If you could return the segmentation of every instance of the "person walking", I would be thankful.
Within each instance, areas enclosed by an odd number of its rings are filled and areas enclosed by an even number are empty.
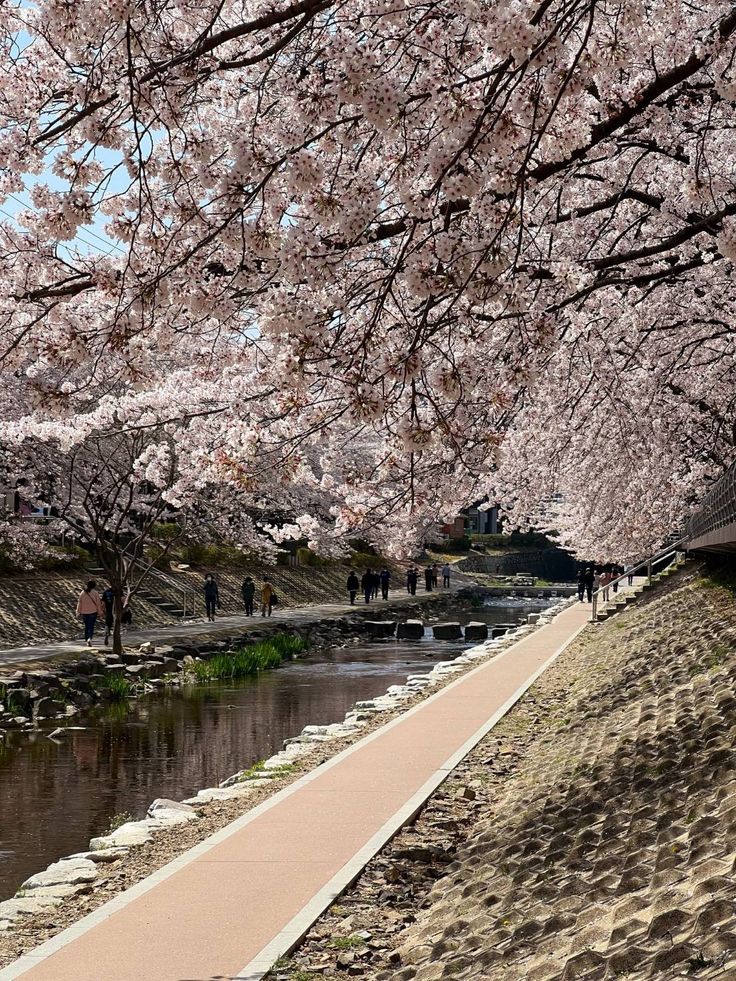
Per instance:
[[[105,632],[104,641],[104,645],[108,646],[110,634],[112,632],[114,620],[114,593],[112,587],[108,586],[101,595],[101,598],[104,609]]]
[[[364,595],[365,603],[369,605],[373,591],[373,574],[371,569],[366,569],[366,570],[361,579],[361,589]]]
[[[105,617],[105,610],[100,595],[96,590],[96,580],[89,580],[79,596],[76,609],[76,615],[81,618],[84,624],[84,639],[87,645],[90,646],[94,635],[95,624],[98,616]]]
[[[380,581],[382,596],[383,600],[388,600],[390,580],[390,573],[388,569],[385,568],[380,571]]]
[[[630,568],[627,574],[628,585],[631,586],[633,585],[634,573],[633,567],[631,568]]]
[[[442,568],[443,588],[450,588],[450,584],[451,568],[449,563],[445,563]]]
[[[433,571],[431,566],[427,566],[424,573],[425,577],[425,592],[431,592],[433,587]]]
[[[410,568],[407,578],[408,580],[408,586],[410,595],[416,595],[417,584],[419,576],[419,572],[415,565]]]
[[[439,572],[439,567],[435,562],[432,566],[433,586],[434,590],[438,588]]]
[[[407,593],[411,595],[411,582],[413,567],[409,566],[406,572],[406,583]]]
[[[274,593],[272,585],[266,577],[261,592],[261,616],[265,618],[266,614],[270,618],[272,614],[272,608],[274,600]]]
[[[623,571],[622,567],[615,565],[612,568],[611,583],[614,594],[618,593],[619,583],[619,578]]]
[[[577,575],[577,587],[578,599],[581,603],[584,601],[586,588],[586,570],[584,566],[580,566]]]
[[[381,580],[380,575],[378,571],[374,571],[372,574],[372,591],[371,598],[377,599],[379,591],[381,584]]]
[[[220,607],[219,598],[219,589],[216,581],[211,573],[208,573],[205,578],[204,585],[204,594],[207,620],[215,622],[215,609]]]
[[[354,605],[357,592],[360,584],[357,576],[354,570],[351,570],[347,580],[347,588],[350,599],[350,604]]]
[[[608,571],[604,570],[600,575],[598,585],[602,595],[603,602],[608,602],[610,597],[609,586],[612,576]]]
[[[592,596],[595,577],[595,572],[593,566],[588,566],[585,572],[585,586],[588,602],[592,604]]]
[[[241,593],[245,609],[246,616],[253,616],[254,599],[256,588],[252,577],[247,576],[241,587]]]

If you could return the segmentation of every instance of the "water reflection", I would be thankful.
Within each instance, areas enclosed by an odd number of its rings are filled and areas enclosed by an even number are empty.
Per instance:
[[[112,705],[84,722],[86,728],[53,741],[43,731],[25,735],[9,732],[0,747],[0,899],[10,897],[24,879],[62,856],[86,849],[90,838],[107,830],[111,817],[124,811],[141,818],[155,797],[182,799],[279,750],[285,738],[298,734],[304,725],[339,722],[356,701],[383,693],[389,685],[403,682],[408,674],[429,670],[434,661],[454,656],[465,646],[462,642],[436,642],[429,638],[419,642],[350,645],[286,665],[283,669],[237,683],[191,687],[164,692],[122,705]],[[518,620],[529,606],[495,606],[470,612],[463,620],[484,620],[492,624]]]

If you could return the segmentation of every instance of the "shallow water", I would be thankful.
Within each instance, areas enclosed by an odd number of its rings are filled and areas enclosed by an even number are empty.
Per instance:
[[[125,812],[139,819],[155,797],[183,799],[280,750],[284,739],[298,734],[305,725],[339,722],[357,701],[384,693],[389,685],[402,683],[408,675],[430,670],[434,662],[454,657],[469,645],[464,642],[440,642],[429,637],[417,642],[385,642],[350,644],[288,663],[283,668],[241,681],[165,690],[128,703],[130,707],[114,706],[80,723],[87,727],[54,741],[47,737],[57,723],[29,735],[9,732],[0,747],[0,899],[8,898],[27,877],[62,856],[87,849],[90,837],[105,833],[113,816]],[[490,623],[519,622],[540,603],[520,602],[512,606],[496,604],[458,615],[460,621],[481,620]]]

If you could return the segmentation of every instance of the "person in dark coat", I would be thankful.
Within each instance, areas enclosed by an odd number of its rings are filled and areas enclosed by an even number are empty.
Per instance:
[[[433,588],[434,575],[432,567],[428,566],[425,570],[425,591],[430,592]]]
[[[347,588],[350,598],[350,604],[354,606],[355,599],[360,583],[354,570],[351,570],[347,580]]]
[[[204,594],[207,620],[214,622],[215,618],[215,611],[219,606],[219,591],[218,586],[212,574],[207,574],[205,578],[204,587]]]
[[[245,609],[245,614],[248,616],[253,616],[254,599],[256,588],[255,583],[251,576],[247,576],[241,587],[241,593]]]
[[[592,603],[592,596],[595,577],[595,570],[593,566],[589,566],[585,572],[585,587],[587,595],[587,601]]]
[[[383,600],[388,600],[390,580],[390,572],[385,567],[380,574],[380,581]]]
[[[361,589],[364,595],[366,605],[370,602],[373,590],[373,575],[372,570],[367,569],[361,579]]]
[[[407,575],[408,588],[410,595],[416,595],[416,592],[419,575],[418,569],[414,566],[412,566]]]
[[[577,578],[577,585],[578,601],[583,602],[585,597],[586,581],[586,571],[584,566],[581,566],[578,571]]]
[[[372,573],[372,591],[371,598],[378,598],[378,594],[381,582],[379,573],[376,571]]]

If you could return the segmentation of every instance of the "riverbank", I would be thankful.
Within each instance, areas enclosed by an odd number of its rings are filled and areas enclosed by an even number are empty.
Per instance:
[[[308,934],[302,945],[269,976],[284,981],[321,977],[375,981],[499,978],[509,981],[567,981],[573,978],[730,978],[736,970],[736,944],[733,932],[736,896],[732,875],[734,839],[733,731],[736,724],[736,604],[733,593],[715,587],[690,568],[611,621],[587,629],[451,775],[413,823],[401,832]]]
[[[381,621],[397,621],[420,608],[436,612],[450,608],[456,601],[450,591],[428,593],[414,597],[406,596],[374,604],[323,605],[277,617],[232,617],[220,622],[189,624],[130,635],[123,656],[114,655],[106,648],[63,650],[60,655],[48,657],[46,648],[32,648],[33,654],[25,660],[6,660],[0,673],[0,742],[8,730],[31,732],[41,723],[50,719],[65,723],[101,703],[133,697],[155,689],[195,680],[200,661],[207,661],[225,654],[230,656],[257,643],[279,637],[286,631],[303,642],[303,646],[315,648],[364,633],[375,619],[378,630]]]
[[[105,871],[94,878],[94,895],[82,895],[52,910],[25,914],[0,941],[3,957],[16,956],[24,945],[40,942],[61,926],[66,925],[192,845],[204,838],[355,741],[422,700],[427,690],[435,690],[472,662],[463,664],[441,665],[432,674],[417,678],[379,698],[361,703],[343,722],[315,731],[312,726],[290,741],[284,752],[253,771],[226,782],[227,786],[211,788],[188,802],[187,807],[195,810],[196,820],[186,820],[172,832],[159,827],[152,839],[133,849],[124,857],[115,853],[120,837],[94,845],[98,850],[108,845],[107,851],[113,862],[100,867]],[[513,641],[499,639],[488,645],[483,656],[488,657]],[[92,888],[88,883],[81,883],[84,893]],[[116,829],[123,834],[129,833],[123,829]]]

